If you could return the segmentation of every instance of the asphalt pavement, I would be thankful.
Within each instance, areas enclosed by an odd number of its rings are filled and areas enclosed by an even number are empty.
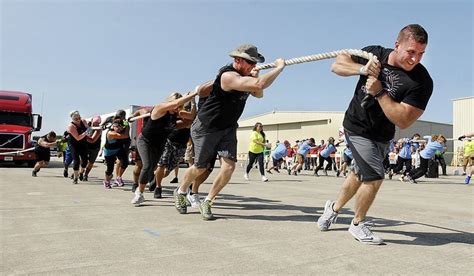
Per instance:
[[[101,182],[106,166],[97,164],[87,182],[75,184],[62,176],[61,162],[54,160],[50,168],[42,169],[36,178],[32,177],[30,167],[0,167],[1,255],[1,275],[26,274],[122,275],[139,274],[207,275],[243,274],[249,275],[334,274],[381,274],[474,275],[474,233],[473,185],[463,185],[464,177],[452,175],[453,168],[448,168],[451,175],[433,179],[421,178],[418,184],[403,183],[395,179],[385,181],[369,213],[369,218],[374,224],[372,230],[386,242],[379,246],[360,244],[347,232],[353,213],[353,200],[349,202],[329,232],[319,232],[316,221],[323,211],[325,200],[336,198],[344,178],[337,178],[331,171],[329,176],[313,177],[310,171],[303,171],[301,175],[291,176],[285,173],[267,175],[270,182],[261,182],[258,170],[252,169],[249,182],[243,179],[243,167],[238,166],[230,182],[222,191],[213,206],[216,221],[203,221],[197,209],[188,208],[188,214],[180,215],[173,206],[171,177],[164,180],[164,199],[154,199],[152,193],[145,192],[145,203],[135,208],[131,203],[131,167],[125,173],[126,186],[105,190]],[[201,188],[202,196],[208,191],[218,169]],[[186,169],[180,169],[180,179]]]

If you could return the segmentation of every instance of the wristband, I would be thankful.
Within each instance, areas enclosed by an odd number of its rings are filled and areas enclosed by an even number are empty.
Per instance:
[[[376,99],[384,94],[385,94],[386,91],[382,88],[379,92],[374,95],[373,97]]]
[[[365,66],[361,66],[359,70],[359,75],[365,76],[366,75],[364,71]]]

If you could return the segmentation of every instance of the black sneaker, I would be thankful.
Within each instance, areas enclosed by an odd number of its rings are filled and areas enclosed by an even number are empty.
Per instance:
[[[138,187],[138,184],[133,184],[132,187],[131,191],[134,193]]]
[[[178,183],[178,178],[176,177],[174,178],[169,182],[172,183]]]
[[[272,169],[278,173],[280,173],[279,169],[277,168]]]
[[[154,191],[157,185],[156,184],[156,180],[154,177],[153,179],[149,184],[149,191],[152,192]]]
[[[156,189],[155,187],[154,194],[154,198],[158,199],[161,198],[162,198],[162,187],[157,187]]]
[[[267,173],[272,174],[271,170],[266,170]]]
[[[391,180],[393,177],[393,173],[391,170],[388,175],[389,179]]]
[[[73,178],[72,184],[73,183],[74,184],[78,184],[78,178]]]
[[[32,172],[32,177],[37,177],[37,173],[34,169]]]
[[[79,180],[82,181],[83,181],[84,177],[84,175],[85,174],[81,173],[79,175]]]
[[[83,178],[82,182],[83,181],[86,181],[84,182],[88,181],[88,175],[84,175]]]
[[[68,176],[68,170],[64,169],[63,174],[63,175],[66,179]]]
[[[341,170],[337,170],[336,177],[339,177],[341,172],[339,171]]]

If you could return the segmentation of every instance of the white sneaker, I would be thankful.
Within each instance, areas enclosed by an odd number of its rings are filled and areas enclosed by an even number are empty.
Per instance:
[[[191,205],[192,208],[199,208],[200,204],[201,204],[201,200],[200,199],[199,194],[196,193],[191,195],[189,192],[186,196],[186,197],[188,201]]]
[[[249,181],[249,177],[247,173],[244,174],[244,179],[248,181]]]
[[[145,201],[144,197],[142,193],[135,193],[135,195],[131,202],[133,204],[137,206],[138,206]]]
[[[318,226],[321,231],[328,231],[331,224],[336,222],[338,214],[337,212],[333,211],[332,207],[333,207],[335,202],[330,200],[327,200],[325,204],[324,212],[323,213],[319,218],[317,222]]]
[[[268,180],[269,179],[265,176],[262,176],[262,182],[267,182]]]
[[[380,238],[374,235],[370,229],[368,223],[364,221],[359,222],[357,226],[353,224],[353,221],[352,221],[348,231],[351,233],[354,238],[363,243],[368,244],[378,245],[383,244],[383,239]]]

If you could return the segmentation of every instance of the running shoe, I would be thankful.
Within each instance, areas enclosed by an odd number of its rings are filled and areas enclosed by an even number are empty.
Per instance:
[[[154,194],[154,198],[158,199],[161,198],[162,198],[162,187],[157,187],[156,189],[155,187]]]
[[[471,176],[467,176],[465,179],[465,184],[469,184],[471,179]]]
[[[148,186],[150,192],[153,192],[155,189],[157,185],[156,184],[156,180],[154,176],[153,179],[149,184],[149,188]]]
[[[143,194],[137,191],[136,190],[135,195],[131,202],[133,204],[136,206],[138,206],[145,201]]]
[[[192,208],[199,208],[200,204],[201,206],[201,201],[199,195],[200,194],[194,193],[195,194],[188,193],[186,197],[187,200],[190,204]]]
[[[348,231],[352,234],[353,237],[364,244],[379,245],[383,244],[383,239],[380,238],[374,235],[372,231],[370,229],[368,224],[364,221],[359,222],[358,225],[354,225],[353,221],[352,221]]]
[[[122,177],[117,177],[116,180],[118,181],[118,185],[119,187],[123,187],[125,184]]]
[[[262,176],[262,182],[268,182],[268,178],[266,176]]]
[[[83,181],[86,182],[88,181],[88,176],[86,173],[83,177]]]
[[[112,188],[111,185],[110,181],[104,180],[103,181],[103,185],[105,189],[111,189]]]
[[[79,175],[79,180],[82,181],[83,181],[83,177],[84,175],[85,174],[81,173]]]
[[[328,231],[331,224],[336,222],[338,214],[338,212],[333,211],[333,207],[335,202],[330,200],[327,200],[325,204],[324,212],[323,213],[319,218],[317,222],[318,226],[321,231]]]
[[[249,181],[249,177],[247,173],[244,174],[244,179],[248,181]]]
[[[211,206],[212,204],[210,200],[206,200],[200,204],[199,209],[201,213],[203,220],[213,220],[215,219],[213,215],[211,210]]]
[[[180,194],[179,191],[179,187],[174,190],[173,194],[175,202],[175,207],[180,214],[186,214],[187,212],[186,195]]]
[[[68,170],[64,169],[63,174],[63,175],[66,179],[68,176]]]
[[[411,175],[406,175],[405,178],[407,180],[412,184],[417,184],[417,181],[410,176]]]
[[[37,177],[37,173],[34,169],[32,172],[32,177]]]

